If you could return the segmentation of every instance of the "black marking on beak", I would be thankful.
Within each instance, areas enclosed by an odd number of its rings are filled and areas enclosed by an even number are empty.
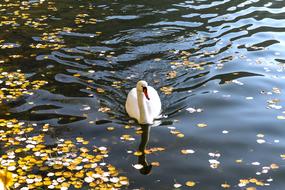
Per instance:
[[[147,87],[143,87],[143,92],[147,99],[150,100],[150,99],[148,95]]]

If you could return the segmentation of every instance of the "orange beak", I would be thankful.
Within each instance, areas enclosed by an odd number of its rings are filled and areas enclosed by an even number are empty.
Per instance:
[[[147,99],[150,100],[149,95],[148,97],[147,87],[143,87],[143,92]]]

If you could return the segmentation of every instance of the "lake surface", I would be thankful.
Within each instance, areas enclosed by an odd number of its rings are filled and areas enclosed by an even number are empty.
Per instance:
[[[130,184],[122,189],[199,189],[203,190],[224,189],[238,189],[279,190],[284,188],[285,167],[285,115],[283,94],[285,87],[285,9],[283,0],[246,0],[140,1],[102,1],[52,0],[8,1],[0,3],[0,52],[1,72],[19,72],[24,74],[29,81],[42,80],[48,82],[31,89],[32,95],[27,94],[4,100],[1,106],[1,119],[16,119],[34,126],[34,134],[39,133],[42,125],[48,124],[49,128],[42,143],[48,146],[56,146],[61,139],[70,140],[75,143],[78,148],[82,146],[78,137],[88,141],[87,147],[106,147],[109,151],[108,156],[103,161],[116,167],[119,174],[127,177]],[[128,91],[141,79],[145,80],[158,91],[162,101],[164,118],[158,126],[152,127],[140,126],[125,113],[124,105]],[[1,140],[1,155],[14,148],[13,144],[6,148]],[[89,189],[89,184],[84,182],[81,189]],[[16,158],[30,153],[28,149]],[[10,85],[2,83],[0,88],[5,88]],[[36,167],[30,173],[39,173]],[[18,188],[25,186],[24,182]]]

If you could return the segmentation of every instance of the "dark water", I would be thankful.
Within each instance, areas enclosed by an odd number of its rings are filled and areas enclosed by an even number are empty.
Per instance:
[[[0,50],[0,58],[6,62],[1,64],[5,71],[14,71],[19,69],[31,80],[45,80],[49,83],[35,91],[34,95],[22,97],[2,106],[2,117],[37,123],[48,123],[52,128],[49,137],[51,143],[61,138],[73,139],[79,136],[90,141],[89,145],[106,146],[110,151],[108,162],[117,167],[120,173],[128,177],[131,184],[126,189],[173,189],[175,182],[184,185],[179,189],[187,189],[184,182],[193,181],[197,184],[192,188],[205,190],[222,189],[221,184],[227,183],[231,185],[230,189],[245,189],[249,187],[277,190],[284,189],[284,161],[281,156],[285,151],[284,106],[283,90],[285,86],[284,80],[285,46],[285,15],[284,2],[280,0],[230,0],[210,1],[204,0],[182,1],[68,1],[31,1],[15,1],[2,3],[1,17],[15,22],[1,24],[0,40],[4,40],[1,44],[13,43],[14,47]],[[141,79],[145,80],[159,91],[163,107],[163,113],[169,117],[162,119],[162,125],[150,128],[143,128],[142,133],[137,132],[141,126],[132,122],[125,112],[124,105],[127,93]],[[136,151],[153,148],[154,153],[138,156],[132,155]],[[243,188],[240,179],[252,179],[256,178],[263,185],[258,185],[252,180]],[[173,87],[172,92],[167,94],[159,89],[163,87]],[[193,154],[181,154],[184,149],[195,150]],[[145,167],[141,170],[137,170],[132,166],[139,163]],[[130,135],[135,139],[123,140],[122,135]],[[12,112],[10,116],[3,115],[5,111]],[[108,131],[107,127],[114,127],[114,131]],[[12,55],[22,55],[13,59]],[[14,12],[20,9],[20,15]],[[111,110],[101,110],[107,107]]]

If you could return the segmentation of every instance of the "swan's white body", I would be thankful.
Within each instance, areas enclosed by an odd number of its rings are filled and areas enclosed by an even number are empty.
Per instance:
[[[6,189],[3,182],[1,180],[0,182],[0,190],[6,190]]]
[[[158,94],[156,90],[152,87],[147,85],[148,84],[144,81],[140,81],[137,83],[137,87],[132,89],[128,94],[125,106],[127,112],[130,117],[134,118],[141,124],[153,124],[154,119],[156,119],[160,117],[161,111],[161,102]],[[146,95],[144,91],[146,88],[147,90]]]

